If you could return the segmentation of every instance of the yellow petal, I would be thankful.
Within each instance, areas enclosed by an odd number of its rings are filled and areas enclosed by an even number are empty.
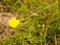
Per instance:
[[[16,20],[18,26],[19,23],[19,20]]]
[[[9,26],[13,28],[16,28],[18,26],[19,22],[19,20],[17,20],[17,19],[13,17],[14,18],[11,18],[8,22]]]

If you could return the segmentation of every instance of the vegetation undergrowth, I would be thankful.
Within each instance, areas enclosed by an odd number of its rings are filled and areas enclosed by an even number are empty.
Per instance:
[[[15,28],[10,27],[8,26],[4,26],[4,25],[0,23],[0,45],[60,45],[60,13],[59,15],[60,9],[60,5],[59,7],[60,3],[60,2],[57,1],[59,0],[0,0],[0,11],[1,15],[4,15],[2,16],[7,18],[8,16],[10,17],[12,16],[17,18],[17,20],[18,18],[21,23]],[[9,14],[13,14],[11,15],[9,16],[9,15]]]

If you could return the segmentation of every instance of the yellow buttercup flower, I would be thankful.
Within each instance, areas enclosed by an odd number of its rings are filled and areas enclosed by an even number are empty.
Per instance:
[[[16,28],[19,24],[19,20],[14,17],[9,20],[8,21],[9,26],[13,28]]]

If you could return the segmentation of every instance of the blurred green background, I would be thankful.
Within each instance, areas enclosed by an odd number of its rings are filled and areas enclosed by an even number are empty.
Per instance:
[[[60,11],[60,2],[57,0],[0,0],[0,13],[3,13],[1,14],[5,13],[9,14],[7,13],[11,14],[10,13],[15,16],[17,16],[17,17],[21,22],[21,23],[18,27],[14,29],[10,28],[7,27],[7,28],[0,24],[0,45],[60,45],[60,16],[59,11],[60,13],[59,9]],[[10,30],[10,32],[8,31],[6,30]],[[5,16],[7,16],[6,14]],[[4,18],[4,15],[3,16]]]

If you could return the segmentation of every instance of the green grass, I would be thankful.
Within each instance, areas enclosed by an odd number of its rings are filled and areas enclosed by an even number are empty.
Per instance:
[[[4,35],[3,34],[4,34],[4,33],[2,34],[1,34],[0,34],[3,35],[3,36],[4,37],[0,36],[1,37],[0,44],[1,45],[60,45],[59,41],[60,43],[60,16],[59,11],[60,7],[59,6],[60,4],[58,4],[58,0],[1,0],[0,3],[2,8],[0,8],[0,12],[3,13],[8,13],[6,14],[10,13],[14,15],[14,16],[18,16],[16,17],[23,23],[19,25],[16,29],[11,29],[13,30],[11,35],[11,31],[9,34],[9,31],[7,31],[7,35],[4,36]],[[0,30],[2,30],[4,31],[0,31],[2,32],[5,31],[6,34],[6,32],[7,28],[6,30],[4,27],[4,25],[1,25],[0,27],[1,27],[3,26],[3,28],[2,29],[0,28]]]

